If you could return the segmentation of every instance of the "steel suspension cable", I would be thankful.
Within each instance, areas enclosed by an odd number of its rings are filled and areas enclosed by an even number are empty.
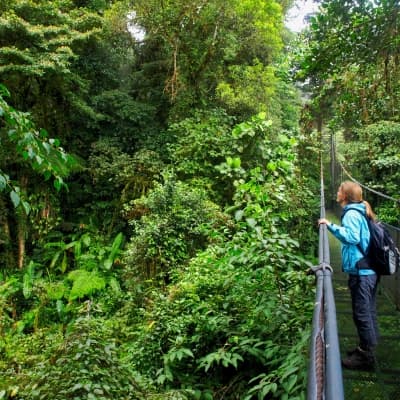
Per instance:
[[[347,175],[349,179],[358,184],[364,189],[373,193],[379,196],[395,202],[399,204],[400,204],[400,199],[397,199],[375,190],[365,185],[364,185],[355,179],[348,171],[344,166],[342,162],[341,163],[337,157],[336,158],[336,159],[339,165],[345,174],[346,175]]]

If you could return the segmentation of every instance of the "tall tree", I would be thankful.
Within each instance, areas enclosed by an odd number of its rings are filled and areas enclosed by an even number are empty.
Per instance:
[[[320,11],[312,21],[307,39],[309,46],[308,52],[302,63],[302,75],[312,80],[321,102],[329,98],[335,109],[337,120],[346,127],[355,125],[372,123],[382,119],[398,120],[399,95],[400,91],[399,79],[399,32],[398,28],[400,6],[398,2],[393,0],[363,1],[351,1],[333,0],[331,1],[322,1]]]
[[[74,164],[74,159],[61,148],[57,139],[49,138],[47,133],[44,129],[37,130],[26,113],[22,113],[10,107],[3,97],[9,95],[6,89],[0,85],[0,140],[2,145],[1,152],[0,175],[0,192],[8,193],[16,211],[14,218],[16,227],[15,234],[18,244],[18,265],[21,269],[24,265],[25,251],[25,243],[27,235],[27,215],[31,208],[27,200],[29,195],[28,186],[28,170],[33,170],[43,175],[46,180],[54,176],[54,186],[59,190],[64,183],[64,179]],[[2,213],[2,235],[5,242],[10,245],[12,241],[12,215],[5,206]],[[2,203],[6,203],[3,196]]]
[[[2,5],[3,11],[0,17],[0,80],[8,87],[12,94],[12,104],[18,109],[31,112],[35,122],[58,136],[68,138],[71,134],[71,122],[77,114],[87,118],[93,117],[94,111],[87,105],[87,83],[73,67],[80,52],[100,30],[102,20],[98,14],[88,9],[75,7],[73,3],[63,0],[59,0],[51,2],[43,0],[32,2],[24,0],[11,0]]]
[[[248,0],[244,1],[232,0],[227,1],[217,0],[204,1],[198,0],[185,1],[179,0],[164,2],[157,0],[144,1],[140,0],[133,3],[134,21],[145,33],[144,42],[139,49],[139,53],[142,57],[142,75],[162,89],[173,105],[172,116],[186,116],[190,109],[217,103],[232,109],[236,114],[242,113],[247,116],[260,110],[253,103],[268,103],[274,90],[274,76],[272,64],[282,47],[283,7],[275,0]],[[234,101],[236,94],[240,94],[240,100]]]

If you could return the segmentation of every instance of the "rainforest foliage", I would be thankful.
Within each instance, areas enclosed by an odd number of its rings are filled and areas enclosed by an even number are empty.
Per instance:
[[[319,166],[321,137],[334,134],[342,162],[361,180],[393,197],[398,193],[400,154],[398,31],[399,6],[393,1],[324,1],[308,29],[298,36],[284,28],[284,16],[293,4],[292,0],[139,0],[135,1],[81,0],[0,0],[0,399],[141,399],[292,399],[305,399],[308,352],[314,294],[314,279],[305,273],[314,262],[317,243],[315,224],[319,211]],[[387,221],[395,223],[400,216],[395,202],[375,204]]]
[[[311,120],[323,121],[337,141],[338,157],[355,178],[371,188],[399,200],[400,126],[400,58],[399,37],[400,5],[395,0],[361,1],[326,0],[320,3],[320,12],[311,20],[310,29],[303,35],[302,42],[306,47],[297,52],[297,77],[306,82],[312,94],[312,100],[307,112],[312,114]],[[388,202],[378,198],[369,198],[382,218],[396,226],[400,226],[400,201]]]

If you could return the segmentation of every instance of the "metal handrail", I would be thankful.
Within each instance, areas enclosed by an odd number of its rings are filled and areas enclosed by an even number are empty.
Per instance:
[[[313,268],[316,278],[316,296],[312,326],[312,334],[310,348],[310,360],[308,377],[307,400],[340,400],[344,399],[343,381],[337,325],[336,316],[336,308],[334,298],[332,282],[332,269],[330,265],[330,259],[328,235],[326,224],[321,224],[319,228],[319,249],[318,253],[319,261],[319,265]],[[324,186],[322,170],[321,165],[321,192],[320,217],[325,219],[325,209]]]

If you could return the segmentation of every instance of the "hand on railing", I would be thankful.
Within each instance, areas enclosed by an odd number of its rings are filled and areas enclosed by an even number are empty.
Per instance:
[[[324,224],[329,225],[331,222],[325,218],[320,218],[318,221],[318,225]]]

